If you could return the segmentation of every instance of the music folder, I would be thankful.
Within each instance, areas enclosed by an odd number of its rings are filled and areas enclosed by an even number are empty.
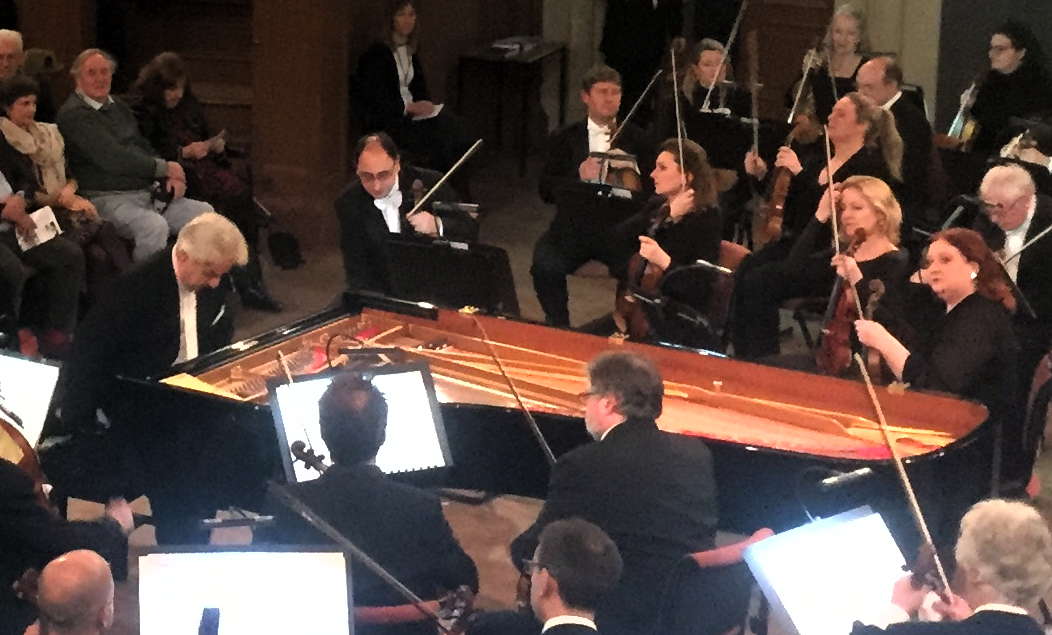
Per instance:
[[[905,561],[883,518],[866,505],[849,511],[786,531],[749,546],[744,553],[744,559],[771,605],[775,619],[791,625],[801,635],[844,635],[851,632],[854,621],[871,624],[879,623],[887,612],[894,583],[905,575]]]

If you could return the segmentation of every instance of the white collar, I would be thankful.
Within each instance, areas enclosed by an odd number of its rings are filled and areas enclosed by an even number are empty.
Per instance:
[[[399,198],[401,193],[400,188],[400,176],[396,176],[395,181],[390,191],[386,195],[373,199],[378,202],[383,201],[389,201],[395,198],[397,192]],[[399,206],[402,201],[399,200]]]
[[[999,603],[986,603],[976,608],[972,613],[977,613],[983,611],[995,611],[1027,616],[1029,614],[1027,610],[1017,606]]]
[[[882,107],[885,110],[890,110],[893,106],[901,97],[903,93],[900,89],[896,94],[885,103]]]
[[[563,615],[550,618],[543,625],[541,633],[543,633],[554,627],[559,625],[570,624],[584,626],[597,631],[597,626],[593,620],[584,617],[569,615]]]
[[[100,110],[105,105],[115,103],[111,95],[107,95],[105,102],[100,102],[89,97],[81,91],[77,90],[76,93],[86,104],[95,110]]]
[[[586,117],[588,131],[593,133],[598,132],[609,132],[613,128],[612,124],[608,126],[604,126],[594,121],[590,117]]]

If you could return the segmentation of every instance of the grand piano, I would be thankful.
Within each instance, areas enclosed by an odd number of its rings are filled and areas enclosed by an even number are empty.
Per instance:
[[[865,502],[883,512],[903,546],[915,544],[916,538],[903,493],[863,383],[758,365],[699,350],[639,344],[548,327],[544,325],[348,292],[341,306],[240,342],[173,368],[171,376],[141,380],[125,379],[125,389],[142,403],[144,415],[155,419],[172,479],[207,510],[235,505],[258,510],[267,478],[281,478],[281,456],[268,406],[267,383],[290,373],[295,376],[321,372],[348,361],[341,348],[397,348],[406,360],[430,363],[454,466],[426,476],[417,484],[544,497],[550,467],[486,344],[488,338],[556,457],[588,441],[578,394],[586,388],[586,362],[602,351],[615,348],[640,352],[657,362],[665,382],[664,412],[657,424],[664,430],[704,438],[714,454],[722,527],[745,533],[765,525],[779,531]],[[952,541],[960,513],[989,490],[993,424],[984,406],[944,395],[877,388],[877,393],[938,542]],[[846,474],[840,486],[822,480]]]

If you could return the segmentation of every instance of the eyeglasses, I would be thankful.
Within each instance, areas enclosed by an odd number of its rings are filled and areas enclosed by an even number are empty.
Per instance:
[[[1030,195],[1023,195],[1006,204],[999,202],[981,201],[981,205],[984,212],[988,214],[993,213],[1000,213],[1012,208],[1018,204],[1021,201]]]
[[[394,176],[394,169],[382,171],[378,173],[358,172],[357,175],[362,182],[369,183],[379,181],[384,181],[388,180]]]
[[[600,393],[594,391],[588,390],[590,391],[584,391],[577,394],[578,398],[582,404],[586,404],[590,397],[599,395]]]

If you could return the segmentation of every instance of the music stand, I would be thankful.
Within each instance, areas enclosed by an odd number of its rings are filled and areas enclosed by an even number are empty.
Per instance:
[[[640,210],[647,197],[645,194],[605,184],[576,181],[561,182],[554,190],[556,217],[551,226],[585,237],[599,237],[612,227],[627,219]]]
[[[59,375],[59,366],[48,362],[34,361],[11,352],[0,352],[0,417],[9,423],[23,435],[30,446],[35,447],[39,441],[50,406]]]
[[[206,546],[179,548],[160,548],[139,556],[139,632],[143,635],[166,635],[170,633],[225,633],[241,634],[310,632],[337,635],[354,635],[351,623],[351,580],[344,554],[330,547],[302,546],[252,545],[248,546]]]
[[[801,526],[755,543],[745,550],[743,557],[779,619],[787,620],[797,632],[809,635],[842,635],[851,631],[854,622],[877,623],[886,612],[894,583],[904,576],[905,561],[882,517],[867,506],[859,508]]]

